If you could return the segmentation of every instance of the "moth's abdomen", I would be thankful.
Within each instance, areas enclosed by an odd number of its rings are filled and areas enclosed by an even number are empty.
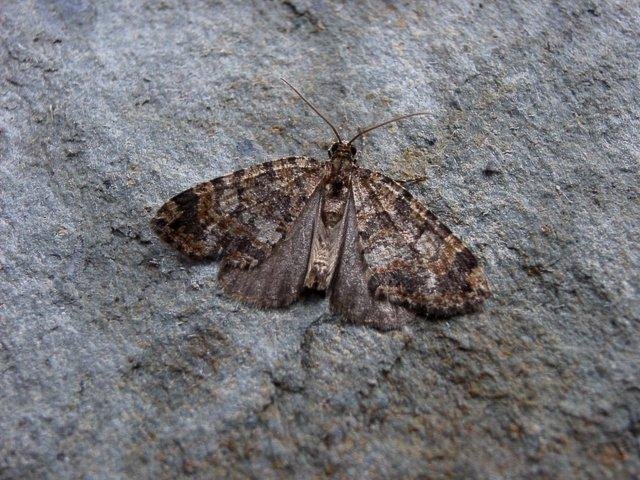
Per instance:
[[[305,281],[305,288],[307,288],[321,291],[325,291],[328,287],[330,276],[329,267],[325,259],[319,259],[314,261],[309,267]]]
[[[346,210],[349,200],[350,190],[344,187],[336,191],[329,186],[324,191],[324,196],[320,213],[316,218],[314,225],[313,240],[305,283],[305,287],[324,291],[328,289],[331,284],[339,258],[344,236],[345,218]]]

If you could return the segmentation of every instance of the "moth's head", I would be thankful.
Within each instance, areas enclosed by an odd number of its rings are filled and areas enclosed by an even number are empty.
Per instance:
[[[356,147],[348,142],[344,141],[339,141],[332,144],[328,151],[329,158],[341,157],[342,158],[348,158],[352,159],[355,155],[357,151]]]
[[[356,152],[356,148],[351,144],[359,137],[373,130],[388,124],[407,118],[418,115],[426,115],[426,112],[420,112],[397,116],[383,122],[371,126],[364,129],[358,129],[358,133],[348,142],[343,140],[335,126],[294,87],[284,79],[281,80],[286,84],[319,116],[327,123],[334,133],[338,141],[332,144],[328,151],[330,159],[334,160],[334,164],[342,165],[342,162],[346,160],[353,162]]]

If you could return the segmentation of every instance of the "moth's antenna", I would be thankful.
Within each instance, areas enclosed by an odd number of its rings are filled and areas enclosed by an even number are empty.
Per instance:
[[[293,90],[312,110],[317,114],[330,126],[337,138],[339,142],[343,142],[337,130],[330,121],[301,94],[301,93],[286,80],[283,78],[280,79]]]
[[[383,122],[366,128],[362,130],[359,130],[357,134],[347,143],[350,144],[355,140],[366,133],[383,126],[403,119],[415,116],[422,115],[427,115],[429,112],[417,112],[415,113],[400,115],[392,118],[388,120]]]

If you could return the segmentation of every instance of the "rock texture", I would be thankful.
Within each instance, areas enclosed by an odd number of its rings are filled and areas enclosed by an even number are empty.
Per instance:
[[[286,1],[282,2],[101,2],[54,0],[45,2],[1,2],[0,25],[0,478],[430,478],[465,478],[637,478],[640,474],[640,174],[639,9],[637,2],[377,2]],[[442,321],[423,320],[400,331],[385,333],[350,325],[328,315],[324,298],[308,298],[283,311],[258,311],[225,299],[216,283],[217,264],[188,264],[151,234],[147,221],[165,199],[199,181],[270,159],[297,153],[324,157],[332,132],[278,81],[281,75],[297,85],[347,132],[402,111],[428,110],[430,114],[375,132],[360,145],[361,163],[401,179],[428,177],[410,188],[482,258],[495,293],[482,312]]]

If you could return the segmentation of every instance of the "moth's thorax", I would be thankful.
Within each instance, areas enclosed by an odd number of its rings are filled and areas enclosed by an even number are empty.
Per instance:
[[[348,143],[343,141],[339,142],[335,142],[328,151],[332,167],[332,173],[335,174],[345,168],[347,168],[355,163],[354,157],[356,153],[356,148]]]
[[[345,143],[335,143],[330,151],[332,165],[331,172],[326,180],[323,191],[322,210],[322,219],[327,227],[331,227],[337,224],[343,218],[350,192],[352,168],[354,164],[353,159],[353,155],[356,151],[351,146]]]

